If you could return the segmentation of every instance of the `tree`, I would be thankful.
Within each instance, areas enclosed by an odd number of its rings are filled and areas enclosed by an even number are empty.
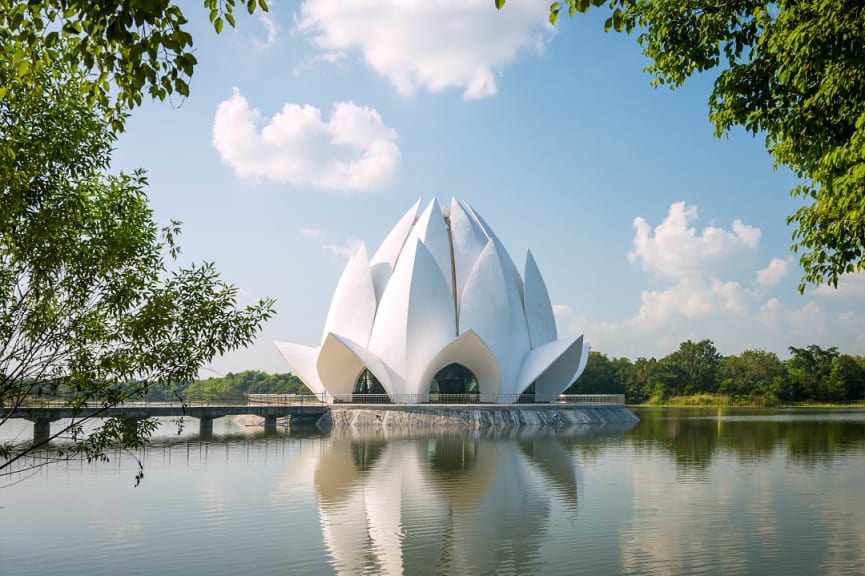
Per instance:
[[[81,68],[87,75],[79,81],[91,103],[99,99],[101,107],[108,108],[112,93],[116,93],[113,120],[116,131],[122,128],[120,111],[140,105],[145,91],[153,98],[163,99],[175,92],[186,97],[189,92],[189,82],[197,62],[193,52],[193,38],[185,29],[187,21],[178,3],[170,0],[116,0],[95,2],[91,0],[0,0],[0,45],[18,80],[25,83],[33,79],[40,81],[42,67],[51,67],[53,61],[62,58]],[[226,21],[231,27],[235,25],[234,8],[237,0],[202,0],[216,32],[220,33]],[[250,14],[269,9],[265,0],[240,0]],[[5,85],[0,87],[0,101],[5,93]]]
[[[566,394],[619,394],[624,393],[624,387],[618,376],[614,363],[604,354],[594,351],[590,351],[585,369],[579,378],[567,389]]]
[[[831,399],[826,389],[827,379],[832,369],[833,362],[839,355],[836,347],[824,349],[817,345],[810,345],[806,348],[788,347],[791,355],[786,364],[790,386],[788,398],[795,401],[810,400],[814,399],[824,401]]]
[[[200,367],[217,355],[250,343],[264,321],[273,314],[273,301],[267,298],[243,309],[237,309],[237,289],[221,281],[211,263],[176,268],[172,263],[179,253],[177,222],[161,228],[155,222],[144,191],[147,183],[143,173],[111,175],[107,172],[114,135],[105,119],[110,107],[105,102],[92,105],[81,95],[89,88],[73,59],[57,58],[41,60],[44,64],[23,80],[11,59],[0,59],[0,84],[6,92],[0,100],[0,364],[0,425],[25,403],[51,401],[81,412],[94,405],[102,409],[144,396],[151,386],[194,380]],[[153,426],[146,420],[131,428],[116,419],[107,419],[93,434],[84,435],[82,415],[52,434],[51,439],[68,435],[74,444],[63,446],[56,455],[104,458],[107,446],[136,447],[146,439]],[[40,444],[0,444],[0,473]]]
[[[807,283],[837,285],[839,275],[865,269],[865,7],[860,0],[628,0],[564,0],[551,3],[550,20],[553,24],[564,9],[571,15],[606,5],[610,11],[604,30],[639,32],[637,40],[651,61],[647,68],[655,85],[681,86],[692,74],[719,69],[709,101],[709,115],[718,137],[727,133],[738,125],[755,135],[765,133],[766,145],[777,165],[789,167],[802,181],[790,192],[803,200],[803,206],[787,220],[795,226],[792,250],[799,252],[804,274],[798,289],[803,293]],[[495,0],[496,7],[503,8],[505,0]]]
[[[733,395],[755,395],[764,396],[769,395],[776,397],[783,388],[783,384],[786,373],[784,365],[774,353],[759,349],[744,350],[740,355],[726,357],[721,361],[719,372],[722,383],[721,392]]]
[[[721,357],[711,340],[703,340],[699,342],[688,340],[681,343],[679,349],[665,358],[681,372],[681,389],[676,391],[681,394],[712,393],[717,390],[717,371]]]

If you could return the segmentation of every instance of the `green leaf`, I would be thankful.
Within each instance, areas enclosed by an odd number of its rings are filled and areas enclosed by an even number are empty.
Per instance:
[[[220,16],[213,21],[214,28],[217,34],[220,34],[223,28],[223,20]]]
[[[505,1],[507,0],[495,0],[495,4],[496,8],[500,10],[505,6]]]

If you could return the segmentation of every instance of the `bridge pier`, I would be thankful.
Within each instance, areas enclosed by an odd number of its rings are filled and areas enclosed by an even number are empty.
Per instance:
[[[204,438],[208,438],[212,437],[213,433],[213,418],[201,416],[199,419],[199,435]]]
[[[277,423],[277,416],[264,416],[264,430],[267,432],[272,432],[276,431]]]
[[[33,443],[40,443],[46,441],[50,438],[50,424],[51,420],[45,419],[38,419],[34,421],[34,426]]]

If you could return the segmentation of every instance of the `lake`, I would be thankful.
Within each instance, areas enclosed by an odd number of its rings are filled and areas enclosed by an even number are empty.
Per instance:
[[[865,410],[637,409],[641,422],[630,428],[596,427],[483,434],[451,431],[421,436],[376,433],[323,435],[312,430],[266,434],[225,421],[214,427],[215,438],[203,442],[187,432],[176,437],[170,422],[153,445],[138,454],[146,473],[139,487],[133,487],[137,463],[133,454],[115,453],[107,464],[73,462],[43,466],[14,486],[8,476],[0,481],[0,575],[86,574],[91,575],[390,574],[865,574]]]

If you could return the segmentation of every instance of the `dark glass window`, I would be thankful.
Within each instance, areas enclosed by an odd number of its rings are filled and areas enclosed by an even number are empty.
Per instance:
[[[434,376],[430,386],[430,402],[453,402],[476,401],[479,394],[477,378],[468,368],[455,362],[443,368]]]
[[[381,384],[373,374],[366,368],[359,377],[355,385],[354,394],[386,394],[385,390]]]

